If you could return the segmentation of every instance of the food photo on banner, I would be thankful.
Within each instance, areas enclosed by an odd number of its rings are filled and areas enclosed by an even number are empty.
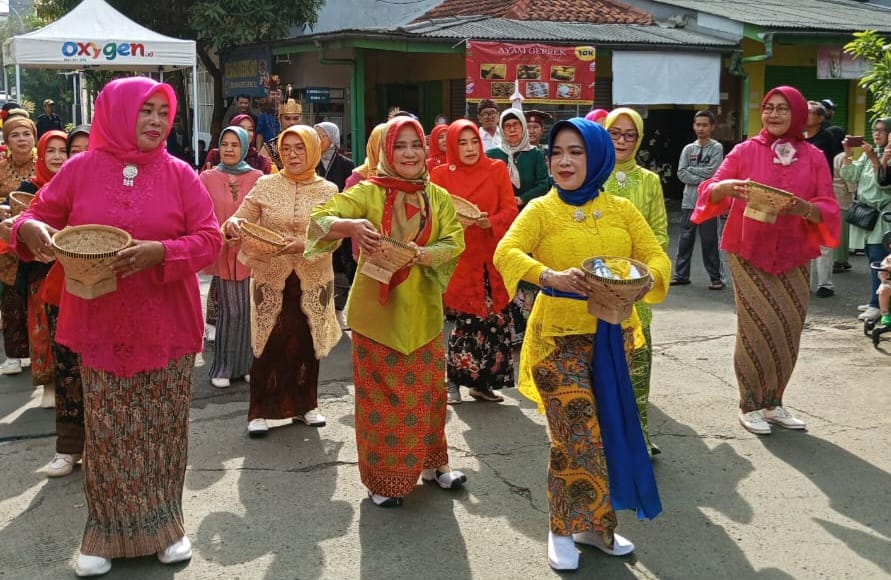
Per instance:
[[[596,52],[593,46],[562,46],[538,44],[517,44],[477,41],[468,41],[466,52],[466,99],[472,103],[486,98],[508,103],[517,85],[526,103],[577,104],[590,105],[594,98],[596,70]]]

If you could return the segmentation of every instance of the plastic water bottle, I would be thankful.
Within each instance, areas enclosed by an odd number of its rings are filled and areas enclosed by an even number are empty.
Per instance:
[[[602,278],[616,279],[617,277],[604,262],[601,258],[595,258],[593,265],[593,270],[594,274]]]

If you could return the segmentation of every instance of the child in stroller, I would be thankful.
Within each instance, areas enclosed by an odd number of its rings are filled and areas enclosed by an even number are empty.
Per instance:
[[[889,253],[882,261],[870,263],[870,267],[877,272],[880,282],[877,292],[881,318],[877,320],[868,320],[864,322],[864,333],[872,338],[873,344],[878,349],[881,334],[891,331],[891,253]],[[891,230],[887,230],[883,235],[882,244],[885,249],[891,252]],[[881,218],[882,222],[891,224],[891,212],[883,212]]]

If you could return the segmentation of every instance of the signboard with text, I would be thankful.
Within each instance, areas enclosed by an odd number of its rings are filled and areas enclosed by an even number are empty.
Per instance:
[[[261,48],[240,48],[226,53],[223,62],[223,92],[225,97],[229,98],[244,94],[254,97],[266,97],[266,91],[263,85],[263,77],[270,72],[271,58],[268,48]]]
[[[466,100],[473,103],[486,98],[508,103],[518,81],[520,94],[524,97],[524,103],[582,104],[589,105],[593,102],[594,96],[596,65],[595,50],[594,46],[565,46],[534,44],[517,44],[494,42],[468,41],[466,51]]]

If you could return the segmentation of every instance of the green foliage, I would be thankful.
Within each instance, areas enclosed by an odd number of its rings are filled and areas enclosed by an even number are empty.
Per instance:
[[[196,0],[186,3],[191,5],[189,9],[191,24],[199,40],[206,42],[208,46],[218,50],[225,50],[243,44],[287,38],[292,25],[312,24],[316,23],[318,12],[324,4],[324,0],[283,0],[260,2],[253,0]]]
[[[130,0],[108,0],[110,4],[130,18],[160,33],[176,37],[194,39],[204,48],[218,51],[253,42],[286,38],[292,26],[315,23],[325,0],[267,0],[260,2],[253,0],[154,0],[150,2],[134,2]],[[49,21],[58,19],[78,4],[80,0],[36,0],[35,7],[37,14]]]
[[[869,110],[877,117],[886,117],[891,109],[891,45],[886,38],[875,31],[864,31],[853,34],[854,39],[843,47],[846,52],[859,59],[863,59],[871,65],[871,71],[860,79],[859,84],[873,95],[874,103]]]

